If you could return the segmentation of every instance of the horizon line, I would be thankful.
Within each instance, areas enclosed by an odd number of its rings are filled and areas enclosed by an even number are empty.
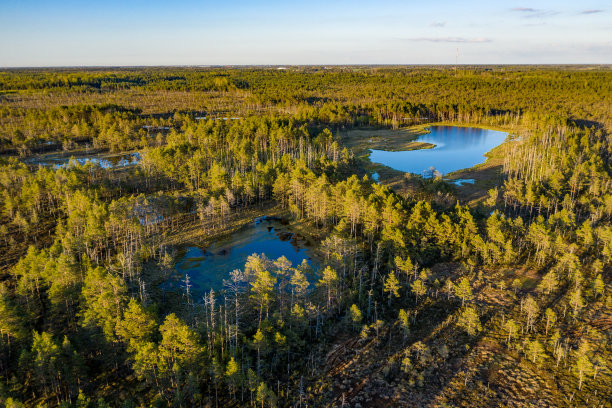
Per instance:
[[[457,64],[451,63],[387,63],[360,63],[342,64],[338,63],[324,64],[187,64],[151,65],[62,65],[0,66],[0,70],[11,69],[73,69],[78,68],[82,69],[103,68],[235,68],[258,67],[275,67],[279,68],[288,67],[382,67],[386,66],[397,67],[444,67],[501,66],[505,67],[522,66],[573,66],[577,67],[600,66],[608,66],[612,67],[612,63],[563,63],[461,63]]]

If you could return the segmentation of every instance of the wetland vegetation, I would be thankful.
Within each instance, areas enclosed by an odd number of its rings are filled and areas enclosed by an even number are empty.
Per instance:
[[[11,69],[0,73],[0,406],[125,407],[335,407],[610,406],[612,377],[612,198],[610,116],[612,73],[608,67],[473,66],[456,71],[445,67],[308,67],[281,69],[261,67],[223,68]],[[456,146],[450,159],[407,167],[416,155],[442,153],[441,141],[427,138],[427,130],[453,132],[444,142]],[[401,165],[377,162],[370,150],[402,151]],[[421,177],[422,166],[439,168],[443,177]]]

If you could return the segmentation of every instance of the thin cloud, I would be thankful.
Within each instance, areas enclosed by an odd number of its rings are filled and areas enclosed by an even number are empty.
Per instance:
[[[446,23],[447,22],[432,22],[430,25],[430,27],[445,27]]]
[[[408,40],[412,41],[433,42],[439,43],[441,42],[456,43],[482,43],[491,42],[491,40],[486,38],[474,38],[452,37],[422,37],[418,38],[412,38]]]
[[[579,13],[579,14],[586,15],[591,14],[595,14],[604,12],[604,10],[598,9],[594,9],[590,10],[584,10]]]
[[[537,9],[528,7],[514,7],[510,11],[520,13],[523,17],[528,18],[540,18],[547,17],[555,15],[560,13],[558,11]]]

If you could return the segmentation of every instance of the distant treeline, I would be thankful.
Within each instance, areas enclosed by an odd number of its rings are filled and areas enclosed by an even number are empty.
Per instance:
[[[273,114],[288,115],[308,127],[381,126],[393,127],[439,120],[508,125],[522,119],[532,124],[544,117],[561,125],[571,122],[584,127],[598,126],[609,121],[609,104],[604,103],[612,94],[612,71],[544,68],[533,69],[477,68],[459,70],[426,68],[374,67],[321,69],[309,68],[280,70],[268,68],[231,69],[203,68],[76,70],[13,70],[0,72],[0,143],[3,148],[26,151],[43,147],[51,143],[69,148],[80,141],[87,141],[97,146],[120,150],[147,145],[145,137],[169,127],[178,130],[192,121]]]

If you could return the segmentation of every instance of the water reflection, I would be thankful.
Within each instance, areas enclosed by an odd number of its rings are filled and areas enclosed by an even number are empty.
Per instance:
[[[246,227],[232,234],[226,238],[215,242],[206,248],[190,246],[182,248],[179,252],[175,268],[181,279],[188,273],[194,297],[198,298],[211,289],[217,290],[222,289],[224,279],[228,279],[230,272],[236,269],[243,270],[248,257],[253,254],[264,254],[273,261],[284,255],[296,268],[304,259],[316,270],[316,264],[312,257],[307,240],[294,232],[290,227],[277,218],[262,217],[257,219]],[[173,290],[182,290],[184,282],[175,278],[165,283],[163,288]]]
[[[426,149],[396,152],[380,150],[371,150],[370,158],[372,162],[380,163],[400,171],[424,175],[434,174],[434,169],[443,175],[458,170],[471,167],[484,161],[484,154],[504,142],[507,134],[503,132],[476,128],[445,126],[431,126],[430,133],[418,137],[417,141],[436,145],[431,149]]]

